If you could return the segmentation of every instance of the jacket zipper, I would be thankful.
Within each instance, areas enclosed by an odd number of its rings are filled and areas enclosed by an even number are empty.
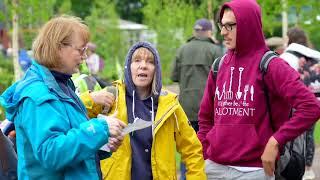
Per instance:
[[[174,104],[174,105],[170,107],[168,111],[163,114],[163,116],[159,119],[160,120],[156,122],[154,128],[155,130],[157,128],[160,123],[161,123],[163,119],[173,108],[177,106],[177,103]]]

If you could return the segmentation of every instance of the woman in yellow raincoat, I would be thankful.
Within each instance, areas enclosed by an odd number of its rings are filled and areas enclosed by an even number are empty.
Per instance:
[[[202,147],[197,137],[195,132],[190,125],[186,115],[178,101],[177,95],[162,88],[160,59],[157,50],[150,44],[146,42],[139,42],[131,47],[126,58],[125,69],[125,78],[124,82],[119,80],[113,83],[117,90],[116,100],[113,104],[109,113],[117,112],[117,117],[126,123],[132,123],[138,118],[148,121],[152,121],[153,125],[147,128],[133,132],[125,136],[122,144],[116,152],[114,152],[110,158],[101,162],[101,167],[104,179],[129,180],[149,180],[153,179],[158,180],[177,179],[177,173],[175,155],[177,150],[181,155],[181,159],[185,164],[187,169],[186,174],[187,179],[197,179],[201,180],[206,179],[204,168],[204,161],[202,151]],[[88,94],[83,94],[81,98],[87,105],[88,109],[92,111],[102,109],[92,107],[96,105],[92,100]],[[96,115],[102,112],[97,111],[92,113]]]

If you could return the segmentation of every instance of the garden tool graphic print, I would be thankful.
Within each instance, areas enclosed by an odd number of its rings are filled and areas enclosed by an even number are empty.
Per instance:
[[[242,79],[243,71],[246,69],[242,67],[237,68],[237,69],[234,67],[230,67],[230,78],[229,83],[228,82],[224,82],[222,87],[223,88],[219,90],[219,88],[217,85],[215,92],[215,96],[219,101],[222,100],[233,100],[234,98],[237,100],[242,100],[245,102],[249,100],[249,101],[253,101],[254,99],[254,89],[253,85],[248,85],[250,84],[243,85],[242,83]],[[238,85],[237,92],[233,92],[232,89],[233,81],[235,81],[238,80]],[[237,80],[234,76],[234,72],[236,69],[239,73],[239,76]],[[227,83],[228,85],[229,84],[229,87],[226,87]],[[228,88],[227,92],[226,89],[226,88]]]
[[[215,98],[217,98],[217,103],[215,107],[215,115],[223,116],[227,115],[232,116],[254,116],[255,108],[251,104],[254,100],[254,86],[251,84],[246,82],[247,79],[243,77],[245,71],[245,67],[230,67],[230,72],[229,70],[230,75],[228,79],[224,81],[222,87],[217,85],[215,91]],[[232,89],[232,86],[238,87]]]
[[[231,71],[230,82],[229,81],[230,85],[229,83],[229,89],[225,95],[225,99],[230,100],[234,99],[233,98],[233,92],[231,90],[232,86],[232,82],[233,76],[234,67],[231,67]]]
[[[239,69],[240,73],[239,71],[239,77],[238,90],[236,94],[236,98],[238,101],[241,97],[242,93],[240,90],[241,85],[241,81],[242,73],[244,69],[245,68],[241,67]]]

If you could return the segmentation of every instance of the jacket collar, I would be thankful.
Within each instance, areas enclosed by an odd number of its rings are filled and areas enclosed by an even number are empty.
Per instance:
[[[189,42],[195,40],[204,41],[214,44],[215,44],[215,43],[212,38],[206,37],[197,37],[193,36],[191,37],[186,41]]]
[[[45,84],[49,89],[50,90],[54,92],[60,97],[64,99],[70,99],[62,90],[56,81],[54,77],[48,68],[39,64],[35,61],[33,61],[32,67],[31,65],[31,70],[33,70],[37,75],[38,73],[39,77]],[[69,81],[68,79],[68,85],[71,85],[72,88],[74,88],[74,86],[70,79]]]
[[[163,89],[162,88],[159,98],[158,108],[156,114],[154,124],[155,122],[154,129],[154,133],[155,135],[157,131],[162,125],[174,112],[178,107],[179,106],[178,99],[177,95],[167,90]],[[117,86],[119,93],[119,97],[126,97],[125,96],[126,91],[125,90],[125,86],[124,82],[119,80],[114,82],[113,85]],[[117,98],[117,105],[115,106],[120,106],[120,108],[125,108],[122,110],[126,110],[126,108],[121,106],[126,106],[126,99],[124,98],[123,99]],[[123,114],[125,118],[125,123],[128,123],[127,116],[126,114]],[[114,110],[117,111],[117,109]]]

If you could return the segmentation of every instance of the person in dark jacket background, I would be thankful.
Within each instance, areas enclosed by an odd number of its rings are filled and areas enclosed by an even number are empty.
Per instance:
[[[210,21],[206,19],[200,19],[195,22],[194,28],[193,36],[186,41],[188,42],[178,49],[175,59],[171,75],[171,80],[179,83],[180,92],[179,99],[182,106],[185,111],[192,126],[197,133],[198,130],[198,118],[199,104],[202,97],[205,86],[205,83],[210,70],[210,68],[214,60],[222,55],[222,51],[219,46],[216,45],[212,38],[212,25]],[[181,164],[181,179],[185,179],[185,168],[183,164]]]
[[[217,46],[211,37],[212,35],[212,25],[210,21],[206,19],[200,19],[195,22],[193,36],[186,41],[188,42],[178,49],[174,63],[171,75],[171,80],[179,83],[179,87],[180,91],[179,100],[185,111],[195,131],[198,131],[198,118],[197,116],[199,108],[199,104],[202,97],[205,86],[205,81],[209,73],[211,65],[215,59],[221,56],[222,52],[219,46]]]

